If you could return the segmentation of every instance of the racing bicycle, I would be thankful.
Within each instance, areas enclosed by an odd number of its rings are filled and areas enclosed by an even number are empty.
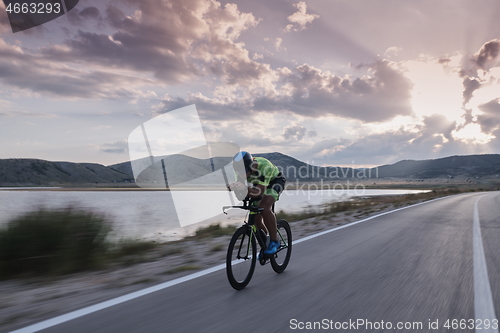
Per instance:
[[[226,270],[228,279],[232,287],[237,290],[244,289],[250,281],[255,269],[257,258],[258,256],[260,265],[264,265],[270,262],[273,269],[276,273],[282,273],[286,268],[290,259],[292,247],[292,235],[290,227],[287,221],[283,219],[277,221],[277,230],[280,246],[275,254],[269,255],[264,253],[269,243],[269,238],[263,231],[258,229],[255,223],[255,218],[264,210],[252,204],[259,200],[246,198],[243,202],[243,206],[223,206],[223,212],[230,208],[237,208],[249,211],[248,218],[241,227],[236,230],[229,244],[226,260]],[[257,257],[257,242],[260,248],[259,254]]]

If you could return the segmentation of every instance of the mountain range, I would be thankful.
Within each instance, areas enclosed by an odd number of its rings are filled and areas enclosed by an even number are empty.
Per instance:
[[[465,177],[469,178],[482,177],[492,177],[500,174],[500,154],[453,156],[438,159],[424,160],[403,160],[396,163],[367,169],[343,167],[321,167],[311,165],[284,154],[275,152],[255,155],[265,157],[282,170],[289,181],[307,181],[332,180],[358,178],[402,178],[419,179]],[[0,186],[49,186],[81,184],[130,183],[135,183],[131,162],[127,162],[106,166],[94,163],[55,162],[36,159],[0,159]],[[179,174],[186,168],[192,174],[193,178],[207,174],[207,165],[224,165],[231,162],[229,158],[216,158],[209,162],[177,155],[175,159],[177,165],[181,166]],[[180,182],[185,180],[169,178],[169,182]]]

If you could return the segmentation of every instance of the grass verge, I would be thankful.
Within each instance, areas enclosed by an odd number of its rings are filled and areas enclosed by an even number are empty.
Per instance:
[[[348,215],[356,214],[358,216],[391,207],[396,208],[413,204],[419,202],[434,199],[439,197],[468,192],[473,192],[476,190],[465,190],[453,188],[451,189],[435,189],[429,192],[400,195],[377,196],[367,197],[356,197],[346,201],[334,202],[325,205],[321,208],[316,210],[308,209],[301,212],[288,212],[280,211],[276,214],[278,219],[285,219],[289,222],[293,222],[307,219],[313,217],[322,217],[333,216],[340,213]]]
[[[125,239],[127,240],[122,240],[117,244],[116,249],[114,254],[119,257],[135,255],[138,255],[156,248],[159,246],[159,243],[152,241],[142,241],[131,239]]]
[[[227,235],[231,235],[235,233],[236,227],[234,226],[229,226],[223,227],[219,224],[214,224],[206,227],[199,228],[195,233],[193,236],[190,236],[186,238],[189,239],[198,239],[218,237]]]
[[[111,224],[104,216],[76,209],[71,207],[59,210],[50,210],[42,208],[19,217],[9,222],[0,232],[0,278],[7,278],[15,276],[31,276],[64,274],[101,267],[105,260],[108,249],[107,237],[111,229]]]
[[[108,240],[113,224],[104,215],[71,207],[60,209],[53,209],[41,208],[23,215],[8,222],[0,231],[0,279],[27,278],[46,276],[55,276],[90,270],[103,269],[118,261],[125,261],[140,262],[139,257],[143,254],[156,248],[158,244],[151,241],[124,240],[112,243]]]
[[[71,207],[60,209],[53,209],[41,208],[23,215],[7,223],[0,231],[0,280],[16,278],[33,278],[62,275],[84,271],[102,269],[115,265],[128,266],[184,252],[183,242],[217,237],[233,234],[236,228],[232,226],[223,227],[219,224],[211,225],[198,229],[193,236],[187,237],[183,240],[161,244],[154,241],[150,241],[127,239],[111,242],[109,238],[113,225],[104,215]],[[212,253],[224,250],[225,246],[218,244],[207,250]],[[193,264],[180,269],[195,269]]]

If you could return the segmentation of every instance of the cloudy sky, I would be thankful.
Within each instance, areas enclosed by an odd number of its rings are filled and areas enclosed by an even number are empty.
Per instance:
[[[412,1],[390,0],[263,0],[241,1],[183,0],[83,0],[68,14],[37,28],[12,34],[2,2],[0,12],[0,158],[30,158],[111,164],[128,160],[127,137],[137,126],[161,114],[191,104],[196,105],[208,140],[233,142],[252,152],[281,152],[318,165],[380,165],[404,159],[423,159],[465,154],[500,153],[500,2],[496,0],[426,0]]]

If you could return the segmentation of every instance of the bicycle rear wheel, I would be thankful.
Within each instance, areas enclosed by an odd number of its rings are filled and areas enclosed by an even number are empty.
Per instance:
[[[245,226],[241,226],[234,234],[229,244],[226,261],[226,270],[228,279],[232,287],[237,290],[245,288],[250,281],[254,271],[256,263],[256,245],[255,236],[252,235],[250,227]]]
[[[277,222],[278,234],[278,239],[280,242],[280,246],[276,254],[272,255],[270,259],[273,270],[277,273],[282,273],[286,268],[289,262],[291,254],[292,246],[292,236],[291,229],[287,221],[282,219]]]

